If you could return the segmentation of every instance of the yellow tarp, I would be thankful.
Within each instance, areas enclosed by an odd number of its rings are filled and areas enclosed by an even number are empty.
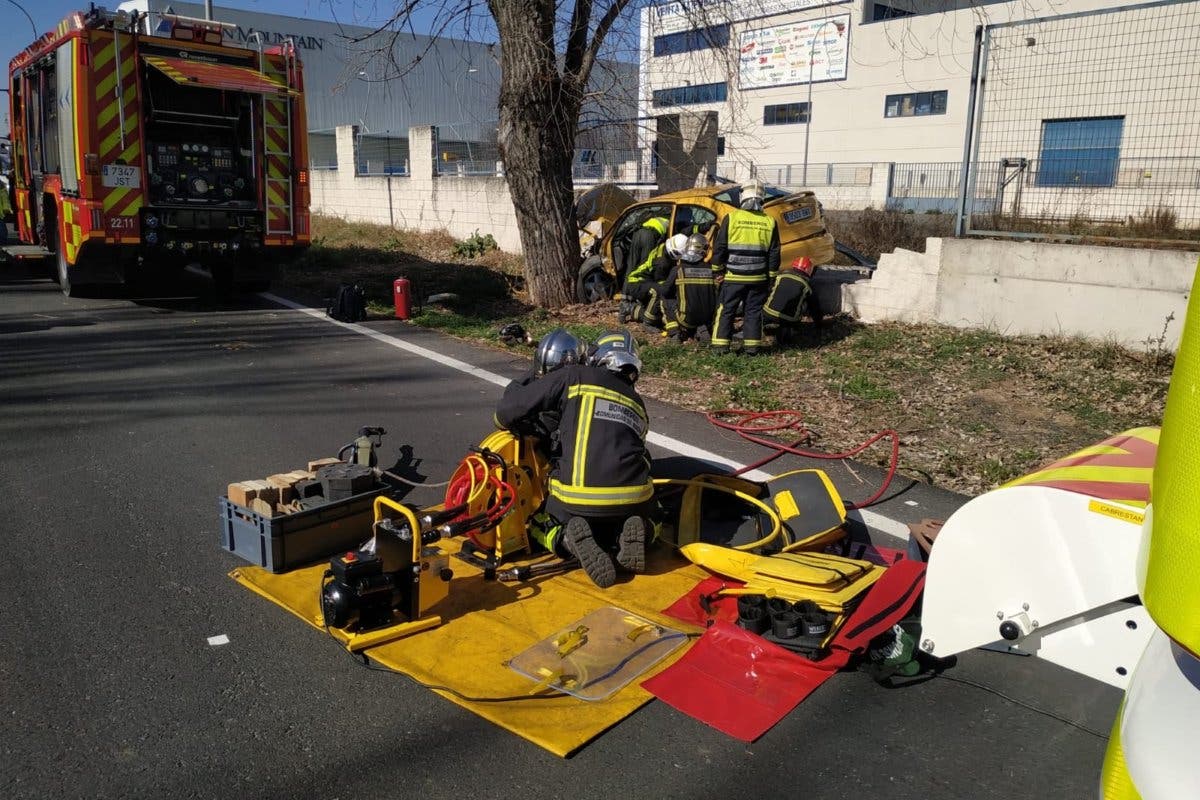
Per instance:
[[[453,577],[449,597],[431,610],[444,618],[441,626],[364,651],[372,660],[426,683],[444,685],[472,697],[522,695],[534,688],[532,682],[505,666],[506,661],[557,630],[602,607],[615,606],[680,630],[699,630],[658,613],[695,586],[708,573],[661,547],[652,551],[647,574],[634,577],[607,590],[597,589],[580,570],[515,585],[483,580],[480,571],[452,557]],[[444,697],[560,756],[565,757],[648,702],[653,697],[640,686],[641,681],[666,668],[690,648],[685,645],[644,675],[602,702],[587,702],[569,696],[501,703],[472,703],[439,691]],[[321,628],[318,591],[325,564],[277,575],[257,567],[241,567],[230,574],[235,580],[300,617],[314,627]],[[445,549],[457,549],[455,542],[444,542]]]

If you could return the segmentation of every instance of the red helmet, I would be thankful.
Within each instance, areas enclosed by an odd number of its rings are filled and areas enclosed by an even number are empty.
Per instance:
[[[806,256],[795,259],[791,265],[792,269],[800,272],[809,277],[813,276],[814,266],[810,258]]]

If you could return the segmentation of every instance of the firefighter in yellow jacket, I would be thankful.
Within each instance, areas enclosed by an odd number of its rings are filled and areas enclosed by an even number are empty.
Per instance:
[[[631,238],[624,273],[624,281],[619,309],[619,321],[623,324],[630,321],[644,322],[655,327],[661,326],[662,318],[661,286],[656,279],[656,273],[664,259],[669,220],[662,217],[652,217],[644,222]]]
[[[712,263],[715,278],[721,282],[712,340],[713,350],[727,353],[731,342],[735,313],[739,304],[744,304],[743,335],[743,354],[756,355],[762,345],[763,309],[779,268],[780,258],[780,240],[775,221],[762,211],[764,195],[761,184],[753,183],[742,187],[739,209],[728,214],[722,221],[714,241]]]

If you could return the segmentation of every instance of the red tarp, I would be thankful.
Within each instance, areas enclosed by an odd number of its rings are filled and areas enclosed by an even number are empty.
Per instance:
[[[889,629],[908,613],[923,589],[925,564],[903,559],[887,570],[871,589],[831,642],[829,655],[816,663],[736,627],[736,597],[721,598],[709,604],[712,613],[705,611],[700,600],[723,587],[739,585],[719,578],[708,578],[663,612],[685,621],[700,624],[715,620],[692,649],[671,667],[642,684],[652,694],[677,709],[729,735],[747,742],[757,739],[850,660],[852,655],[865,649],[870,640]]]

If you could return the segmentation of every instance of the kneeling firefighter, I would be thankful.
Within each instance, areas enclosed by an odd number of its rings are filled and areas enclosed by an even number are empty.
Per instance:
[[[556,446],[550,469],[548,498],[543,512],[535,516],[529,535],[553,553],[577,558],[592,582],[604,589],[616,583],[616,565],[636,574],[645,570],[646,516],[653,496],[649,455],[644,441],[649,428],[645,405],[633,386],[642,368],[633,341],[626,332],[608,336],[601,335],[589,364],[561,363],[555,368],[547,364],[545,374],[527,383],[514,382],[507,387],[495,414],[497,424],[518,434],[525,434],[536,424],[557,415]],[[576,338],[572,349],[560,330],[555,333],[560,345],[547,351],[581,353],[583,346]],[[615,558],[598,540],[615,542],[617,553]]]
[[[705,328],[711,339],[716,305],[716,283],[712,269],[705,261],[709,243],[702,233],[687,236],[679,249],[678,261],[664,283],[665,297],[664,304],[668,320],[666,332],[681,341],[693,339],[701,327]]]
[[[821,313],[811,289],[811,281],[815,269],[809,257],[801,257],[793,261],[791,269],[780,273],[767,300],[764,310],[768,323],[777,325],[776,332],[776,341],[780,344],[786,344],[791,338],[795,328],[799,323],[807,306],[816,326],[821,325]]]
[[[652,217],[644,222],[631,238],[624,273],[624,280],[619,307],[619,321],[623,324],[630,321],[645,322],[657,327],[661,322],[661,287],[658,282],[666,273],[664,259],[669,219],[661,217]],[[656,271],[663,273],[656,279]]]

